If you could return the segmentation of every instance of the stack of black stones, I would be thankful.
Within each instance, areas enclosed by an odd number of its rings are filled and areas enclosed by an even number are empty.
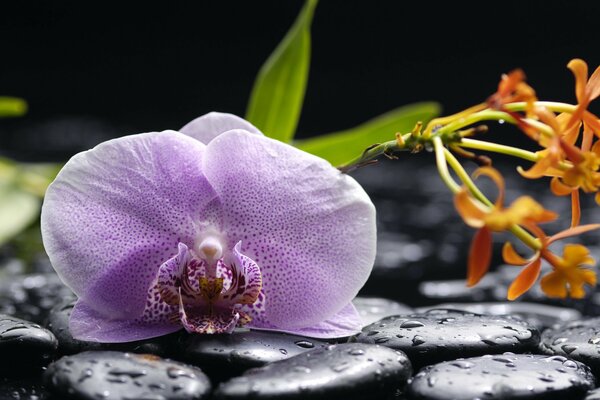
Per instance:
[[[418,161],[409,163],[401,161],[357,171],[355,175],[371,195],[378,209],[379,245],[375,271],[355,302],[366,323],[360,335],[326,341],[286,334],[240,329],[230,335],[199,336],[180,332],[156,339],[124,344],[101,344],[75,340],[69,332],[68,321],[75,299],[42,258],[25,274],[19,261],[5,256],[0,268],[0,399],[121,399],[156,400],[179,399],[595,399],[600,399],[595,388],[600,379],[600,301],[594,293],[579,301],[561,301],[548,299],[535,289],[516,302],[505,302],[506,288],[518,270],[513,267],[496,268],[474,289],[464,288],[464,264],[471,233],[452,210],[452,198],[436,176],[429,161],[420,165]],[[544,206],[559,211],[568,206],[549,198]],[[597,257],[599,248],[590,245]],[[509,185],[524,185],[516,180]]]

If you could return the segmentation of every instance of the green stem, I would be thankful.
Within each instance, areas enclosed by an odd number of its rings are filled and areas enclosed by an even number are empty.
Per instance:
[[[507,155],[527,160],[527,161],[536,162],[539,158],[537,153],[532,152],[510,146],[504,145],[472,139],[467,138],[463,138],[460,142],[455,144],[461,147],[469,148],[498,153]]]
[[[460,185],[457,184],[452,177],[449,172],[445,155],[445,148],[440,137],[436,136],[432,138],[433,143],[435,152],[437,168],[440,176],[443,181],[446,185],[452,192],[456,194],[460,191]]]
[[[443,147],[442,151],[448,163],[458,176],[464,183],[475,198],[484,204],[489,207],[494,207],[493,203],[481,192],[469,175],[459,162],[450,151]],[[509,231],[526,245],[536,251],[542,248],[540,241],[533,236],[519,225],[514,225],[509,228]]]
[[[572,113],[576,110],[577,106],[572,104],[557,102],[541,101],[533,103],[537,106],[544,107],[552,111],[561,113],[564,112],[568,113]],[[504,108],[509,111],[525,111],[527,107],[527,102],[516,102],[504,105]]]
[[[373,162],[379,157],[383,155],[389,156],[400,151],[406,151],[411,150],[405,147],[400,147],[396,139],[379,144],[374,145],[363,152],[360,156],[356,157],[350,161],[337,167],[342,172],[346,173]],[[406,141],[411,136],[411,132],[402,136]]]
[[[505,112],[487,109],[470,115],[464,118],[461,118],[442,127],[436,132],[439,134],[453,132],[470,125],[483,121],[491,120],[504,121],[516,126],[517,122],[512,116]],[[541,132],[543,134],[547,136],[552,136],[553,132],[551,128],[545,124],[539,121],[525,118],[524,121]]]

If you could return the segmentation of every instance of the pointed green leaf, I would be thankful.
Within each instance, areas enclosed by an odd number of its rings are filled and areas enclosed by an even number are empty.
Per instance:
[[[307,0],[297,19],[284,38],[263,65],[258,74],[250,98],[246,118],[268,136],[286,142],[290,142],[295,134],[303,103],[309,70],[311,41],[310,34],[310,27],[317,0]]]
[[[41,201],[39,198],[32,194],[25,192],[14,186],[0,186],[0,246],[21,232],[36,220],[40,213]]]
[[[418,121],[425,123],[439,114],[441,110],[439,104],[431,102],[417,103],[400,107],[374,118],[354,128],[342,131],[326,134],[295,142],[294,145],[300,149],[326,159],[334,165],[339,165],[361,154],[365,149],[373,144],[393,140],[396,132],[409,133]]]
[[[5,117],[15,117],[20,116],[26,113],[28,106],[25,100],[19,98],[3,96],[0,96],[0,118]]]

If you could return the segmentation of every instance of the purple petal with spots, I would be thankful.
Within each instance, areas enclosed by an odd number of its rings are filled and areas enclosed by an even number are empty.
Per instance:
[[[262,288],[262,279],[260,270],[258,266],[253,260],[241,253],[241,242],[238,242],[233,249],[231,264],[231,281],[230,286],[222,295],[223,300],[232,304],[253,304],[257,300]]]
[[[232,308],[226,307],[214,307],[210,310],[206,307],[197,307],[187,304],[181,301],[179,307],[179,317],[184,328],[190,333],[204,333],[208,334],[221,333],[231,333],[236,326],[240,316]]]
[[[72,312],[69,326],[72,334],[75,339],[89,341],[119,343],[146,339],[159,336],[178,331],[183,327],[179,321],[176,307],[171,309],[172,315],[161,311],[161,318],[152,320],[139,318],[135,319],[115,319],[99,312],[80,299],[75,306]]]
[[[339,338],[351,336],[360,332],[363,326],[363,322],[359,314],[352,303],[350,303],[339,312],[326,320],[309,327],[290,329],[278,329],[272,325],[262,317],[260,313],[256,313],[256,309],[251,309],[249,313],[253,316],[253,320],[246,326],[253,329],[264,330],[275,330],[287,333],[316,338]],[[241,309],[246,312],[250,310],[245,307]]]
[[[221,199],[223,206],[223,223],[227,228],[229,246],[241,240],[244,244],[244,253],[260,266],[266,300],[265,317],[276,329],[287,330],[309,327],[331,318],[340,311],[353,299],[368,277],[374,261],[376,240],[375,209],[368,196],[356,181],[347,175],[341,173],[324,160],[272,139],[238,130],[231,130],[215,138],[207,145],[203,162],[204,172]]]
[[[90,309],[113,319],[136,319],[144,312],[147,293],[154,281],[161,264],[176,254],[180,242],[193,246],[198,230],[209,225],[220,226],[218,197],[203,173],[202,160],[206,145],[173,130],[128,136],[103,143],[91,150],[77,154],[68,162],[48,189],[42,210],[41,223],[44,244],[54,267],[63,280]]]
[[[180,294],[179,288],[187,283],[188,279],[187,278],[186,271],[190,257],[188,248],[184,243],[179,243],[178,248],[178,254],[168,260],[159,267],[158,274],[158,288],[161,300],[170,305],[174,306],[178,306],[180,302],[179,298]]]
[[[241,129],[254,134],[263,135],[257,128],[247,121],[232,114],[216,112],[211,112],[195,119],[187,124],[178,131],[196,139],[205,144],[207,144],[216,137],[227,131],[235,129]]]

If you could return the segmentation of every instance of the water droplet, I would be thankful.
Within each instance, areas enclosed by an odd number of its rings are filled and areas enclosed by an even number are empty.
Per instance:
[[[296,345],[302,348],[308,348],[306,349],[314,348],[314,344],[311,342],[307,340],[300,340],[295,342]]]
[[[565,353],[569,354],[578,349],[578,347],[574,345],[568,344],[564,344],[566,345],[561,346],[561,348]]]
[[[301,373],[310,373],[311,371],[311,369],[307,367],[298,365],[298,366],[293,367],[293,371]]]
[[[279,351],[281,354],[286,355],[288,354],[288,351],[286,349],[280,348]]]
[[[451,363],[450,364],[450,365],[455,366],[462,369],[468,369],[472,368],[475,364],[472,363],[472,362],[460,360],[458,360]]]
[[[93,376],[93,372],[91,369],[87,368],[86,369],[82,371],[81,375],[78,380],[80,383]]]
[[[348,353],[355,356],[363,355],[365,354],[364,350],[360,349],[351,349]]]
[[[588,340],[589,345],[590,344],[594,344],[595,345],[600,344],[600,337],[594,337],[596,338],[592,338]]]
[[[578,367],[577,363],[572,360],[567,360],[563,362],[563,366],[566,368],[577,370],[578,368]]]
[[[422,322],[414,320],[410,320],[403,322],[400,326],[400,328],[417,328],[425,326]]]
[[[170,367],[168,368],[167,369],[167,373],[168,377],[174,379],[182,377],[191,378],[195,378],[194,374],[190,372],[177,367]]]
[[[114,368],[110,370],[109,369],[108,374],[115,376],[128,376],[134,379],[147,374],[147,370],[130,370],[124,369]]]
[[[429,387],[433,387],[437,381],[438,380],[434,377],[431,376],[427,378],[427,383]]]
[[[388,342],[390,338],[386,336],[382,336],[384,337],[380,337],[375,340],[375,343],[380,344]]]
[[[498,122],[500,124],[504,124],[505,122],[505,120],[503,119],[499,119]]]
[[[341,363],[332,367],[331,369],[335,372],[341,372],[349,368],[352,365],[347,361],[345,361]]]
[[[412,344],[413,346],[417,346],[425,343],[426,342],[423,337],[419,335],[415,335],[412,340]]]
[[[368,336],[373,336],[379,334],[380,332],[376,330],[372,330],[368,332],[367,335]]]
[[[558,345],[564,343],[568,341],[568,338],[560,337],[553,340],[552,345]]]

